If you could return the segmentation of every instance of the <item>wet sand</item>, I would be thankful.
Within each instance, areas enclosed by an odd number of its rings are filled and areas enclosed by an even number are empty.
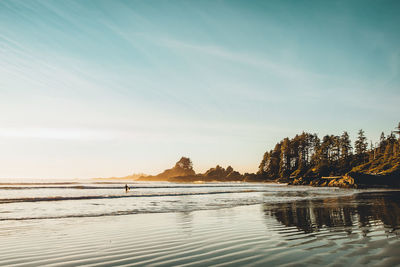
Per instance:
[[[0,266],[110,266],[114,265],[125,266],[211,266],[322,266],[395,266],[400,265],[399,193],[388,194],[368,195],[357,197],[353,196],[271,204],[267,203],[218,209],[183,212],[139,214],[113,216],[14,221],[10,220],[0,222]]]

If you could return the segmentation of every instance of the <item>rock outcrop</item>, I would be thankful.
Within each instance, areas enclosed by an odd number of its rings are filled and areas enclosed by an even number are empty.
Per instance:
[[[330,187],[353,188],[360,188],[383,187],[389,187],[400,188],[400,172],[394,172],[389,175],[368,174],[364,173],[356,172],[350,172],[345,175],[333,178],[332,177],[310,178],[304,177],[296,178],[289,182],[289,184],[294,185],[302,185],[319,186],[323,187],[327,186]]]
[[[173,168],[165,170],[165,171],[155,176],[151,176],[141,177],[137,180],[148,181],[168,181],[169,179],[177,177],[193,176],[197,175],[193,169],[193,165],[190,159],[186,157],[182,157],[175,165]]]

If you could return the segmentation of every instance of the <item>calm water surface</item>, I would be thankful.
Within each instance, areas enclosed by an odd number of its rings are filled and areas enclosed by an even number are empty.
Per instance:
[[[124,191],[125,182],[89,181],[38,182],[25,180],[21,182],[9,181],[0,181],[0,266],[69,266],[84,265],[88,266],[135,265],[167,266],[176,265],[205,266],[209,265],[234,266],[308,266],[312,265],[345,266],[400,266],[400,192],[392,190],[360,190],[328,188],[298,187],[269,184],[223,183],[193,184],[153,183],[132,183],[130,192]]]

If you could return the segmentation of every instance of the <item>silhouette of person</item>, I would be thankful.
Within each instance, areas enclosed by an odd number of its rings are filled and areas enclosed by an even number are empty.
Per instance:
[[[125,184],[125,189],[127,193],[129,189],[129,188],[127,184]]]

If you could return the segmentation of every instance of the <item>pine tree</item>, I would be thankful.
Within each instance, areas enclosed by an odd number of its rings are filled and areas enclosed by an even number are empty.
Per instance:
[[[366,155],[368,144],[366,140],[368,140],[367,139],[364,134],[364,132],[361,128],[358,133],[358,137],[356,141],[355,142],[355,152],[360,163],[364,163],[366,159]]]
[[[291,151],[290,142],[289,138],[285,138],[282,143],[281,148],[280,164],[279,169],[279,173],[280,177],[289,177],[290,173],[291,155]]]
[[[265,170],[268,176],[272,178],[276,178],[279,176],[279,172],[281,159],[281,143],[277,143],[273,151],[270,152],[270,157],[266,163],[266,168]]]
[[[317,153],[317,162],[316,166],[317,172],[320,176],[324,176],[329,175],[330,171],[330,162],[331,140],[331,136],[327,135],[323,137],[322,142],[319,149]]]
[[[385,140],[385,136],[384,132],[382,132],[380,138],[380,146],[383,145],[386,139]]]
[[[265,153],[259,167],[259,173],[267,177],[274,178],[280,177],[287,178],[291,176],[298,177],[317,177],[331,175],[342,175],[352,170],[356,172],[369,173],[392,173],[399,170],[400,164],[400,138],[395,137],[396,130],[387,136],[382,132],[379,143],[370,142],[371,147],[368,151],[368,143],[363,129],[359,130],[357,139],[354,143],[354,155],[352,144],[348,132],[344,131],[341,136],[329,135],[324,136],[321,141],[316,134],[303,133],[291,139],[287,138],[276,144],[275,149]],[[369,160],[368,164],[363,163]],[[400,130],[400,124],[398,128]]]
[[[340,154],[339,167],[341,174],[345,173],[349,170],[351,166],[350,162],[351,160],[352,148],[351,141],[349,135],[347,131],[344,131],[340,137]]]
[[[319,153],[321,145],[320,139],[317,134],[313,134],[312,136],[311,147],[312,148],[311,150],[310,165],[316,167],[319,161]]]
[[[352,152],[351,139],[350,141],[349,135],[347,131],[344,131],[340,138],[340,146],[341,158],[344,159],[348,159]]]
[[[372,142],[372,139],[370,142],[369,160],[369,161],[373,161],[375,158],[375,148]]]
[[[378,153],[378,156],[383,155],[385,150],[386,140],[384,132],[382,132],[380,138]]]
[[[259,166],[258,174],[259,174],[263,175],[265,172],[266,164],[270,156],[268,151],[264,153],[263,158]]]
[[[299,137],[299,141],[298,154],[297,158],[298,158],[298,165],[297,169],[300,174],[302,174],[305,172],[308,165],[309,157],[310,136],[310,134],[303,132]]]
[[[193,164],[191,160],[190,159],[190,158],[185,157],[181,157],[181,158],[177,163],[176,161],[175,167],[177,168],[181,168],[187,170],[193,170]]]

